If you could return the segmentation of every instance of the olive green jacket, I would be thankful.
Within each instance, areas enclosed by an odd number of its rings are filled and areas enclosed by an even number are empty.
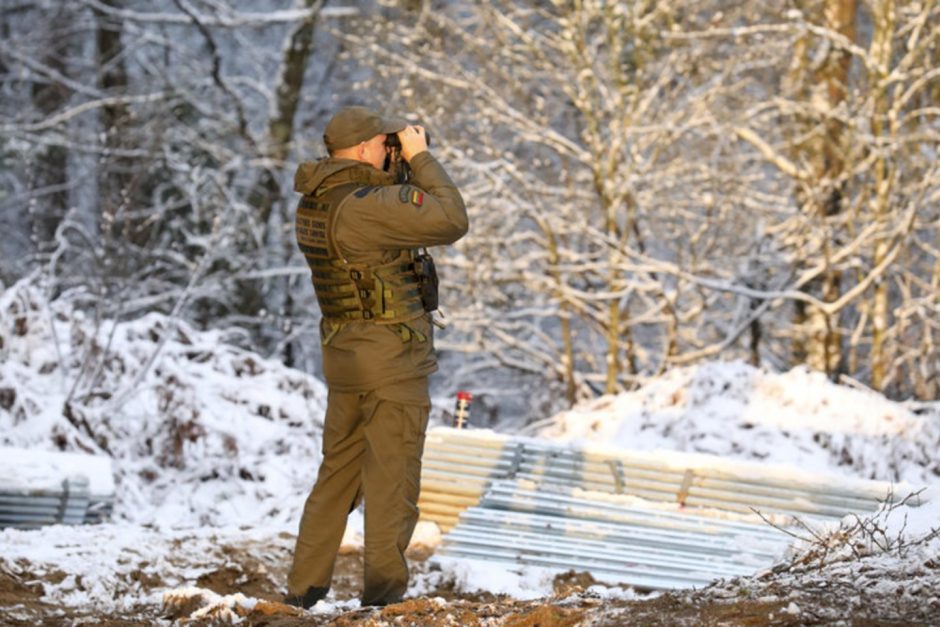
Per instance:
[[[347,261],[354,264],[378,265],[396,259],[402,250],[450,244],[462,237],[469,229],[466,208],[460,193],[444,169],[428,151],[414,156],[410,164],[413,174],[411,184],[395,185],[389,175],[366,164],[352,160],[332,158],[300,164],[295,176],[295,191],[304,194],[322,193],[335,186],[355,182],[363,185],[345,198],[336,219],[334,231],[336,246]],[[324,376],[331,389],[344,392],[371,391],[397,383],[424,377],[437,369],[430,315],[426,315],[405,324],[383,325],[365,321],[346,322],[336,326],[321,319]],[[414,386],[402,385],[402,401],[414,400],[407,391]]]

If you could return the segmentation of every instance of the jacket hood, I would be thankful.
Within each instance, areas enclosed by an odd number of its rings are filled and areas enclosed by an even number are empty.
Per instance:
[[[389,185],[394,183],[393,177],[388,173],[376,169],[365,163],[348,159],[325,158],[315,162],[304,162],[299,165],[294,177],[294,191],[305,195],[312,194],[321,186],[332,187],[349,182],[358,182],[375,185]]]

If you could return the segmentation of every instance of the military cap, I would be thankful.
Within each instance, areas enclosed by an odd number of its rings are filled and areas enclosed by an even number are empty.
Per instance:
[[[408,124],[403,118],[393,117],[383,117],[369,109],[361,106],[348,106],[339,110],[326,125],[323,137],[327,149],[331,151],[354,146],[377,135],[395,133],[405,128]]]

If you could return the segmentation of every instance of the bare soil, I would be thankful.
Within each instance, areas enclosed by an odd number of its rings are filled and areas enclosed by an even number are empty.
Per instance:
[[[937,579],[936,562],[929,561],[916,573],[896,573],[895,583],[865,579],[865,564],[843,577],[839,572],[767,573],[763,577],[723,582],[702,590],[666,593],[639,600],[602,598],[589,588],[596,582],[588,573],[569,572],[555,578],[553,596],[536,601],[522,601],[485,594],[462,594],[455,591],[451,582],[442,577],[440,586],[423,597],[382,608],[364,608],[332,614],[305,613],[281,603],[287,558],[262,563],[249,547],[224,546],[225,563],[200,575],[192,585],[224,595],[240,593],[262,600],[250,611],[239,610],[242,625],[281,627],[301,625],[371,626],[390,625],[497,625],[516,627],[565,627],[577,625],[625,626],[724,625],[764,626],[769,625],[940,625],[940,592],[933,584]],[[165,624],[208,625],[229,623],[222,614],[194,620],[189,616],[200,607],[198,602],[156,606],[140,605],[119,613],[105,613],[56,606],[43,601],[43,584],[61,580],[62,574],[54,572],[38,577],[27,570],[17,576],[0,569],[0,625],[106,625],[121,626]],[[353,551],[338,557],[333,591],[337,600],[356,599],[361,589],[362,555]],[[433,574],[424,550],[411,555],[415,576]],[[143,590],[155,590],[168,587],[157,577],[134,571]]]

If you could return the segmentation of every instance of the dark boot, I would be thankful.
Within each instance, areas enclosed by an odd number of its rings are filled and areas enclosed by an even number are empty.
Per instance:
[[[331,587],[322,587],[310,586],[303,595],[288,595],[284,600],[285,604],[297,607],[301,607],[304,609],[308,609],[313,606],[319,601],[325,598]]]

